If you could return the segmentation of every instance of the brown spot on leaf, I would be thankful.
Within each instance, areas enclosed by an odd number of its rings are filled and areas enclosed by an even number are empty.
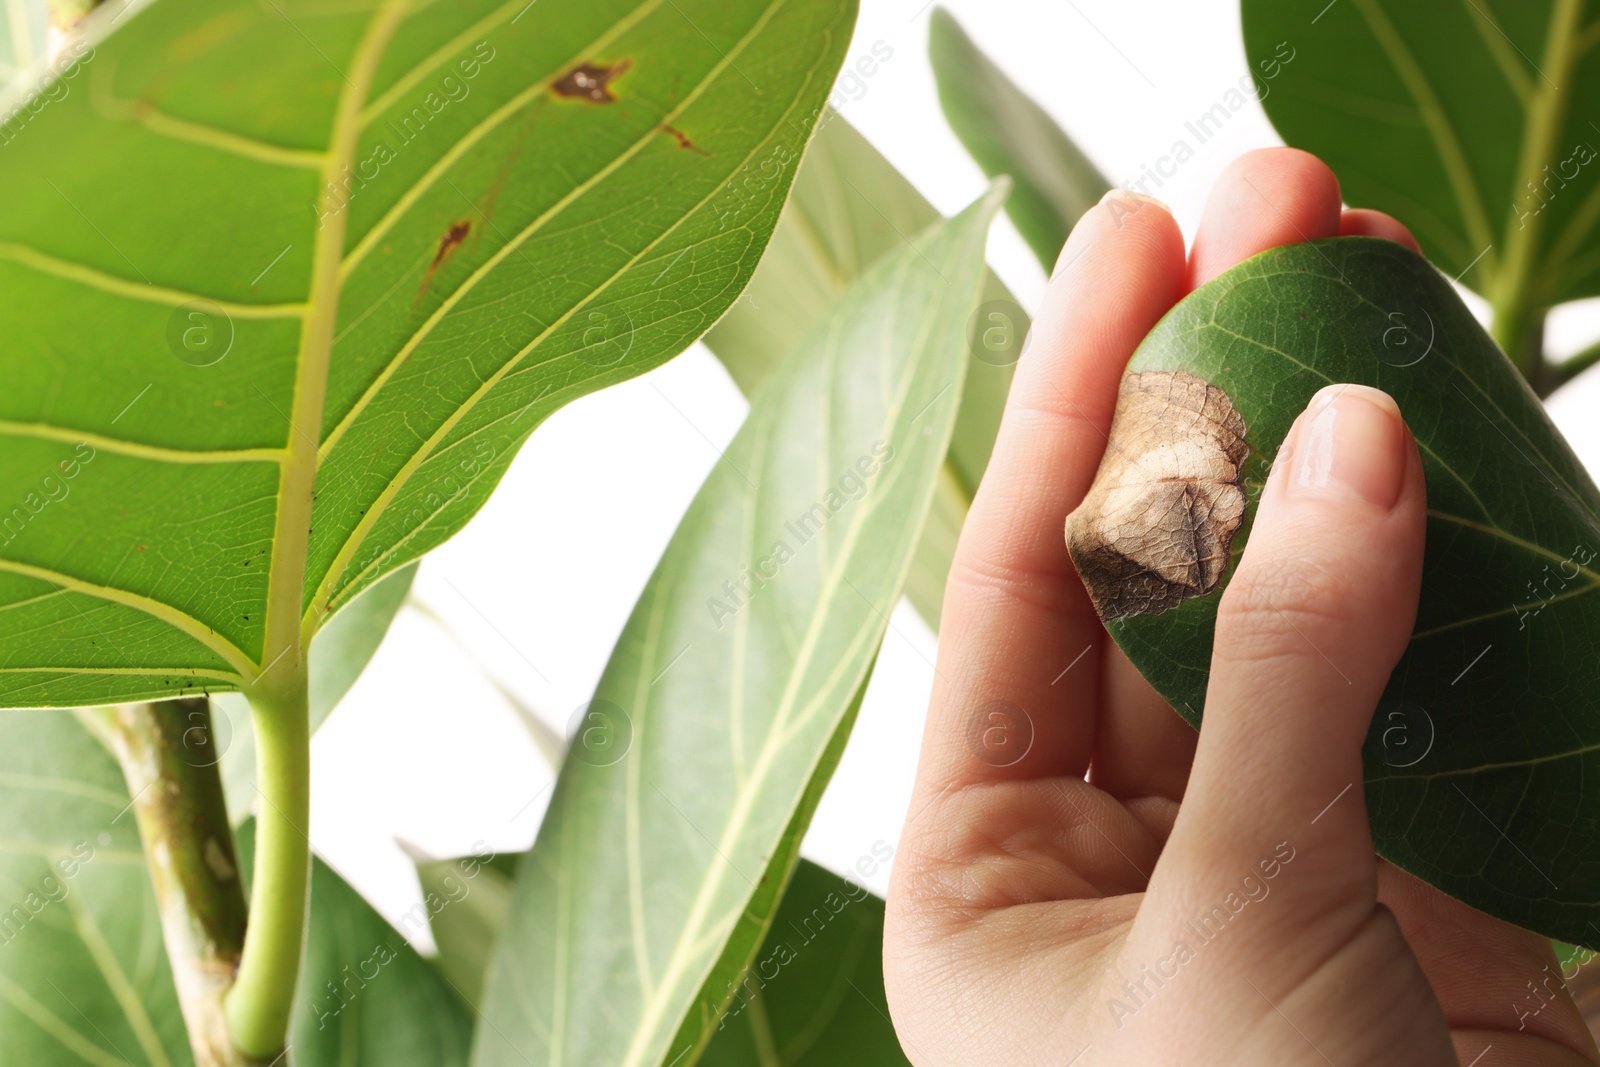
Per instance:
[[[434,268],[438,267],[449,254],[464,241],[470,232],[471,226],[470,221],[460,221],[452,224],[448,230],[441,236],[436,254],[431,264]]]
[[[674,139],[680,148],[705,156],[709,157],[710,153],[700,148],[684,133],[672,125],[663,125],[662,130]]]
[[[471,222],[464,220],[453,223],[440,238],[437,250],[419,286],[414,306],[426,293],[437,270],[449,257],[453,251],[465,241],[471,230]]]
[[[631,60],[623,59],[609,66],[585,62],[572,70],[552,85],[552,89],[557,95],[566,98],[583,100],[595,104],[608,104],[616,102],[616,98],[610,90],[610,84],[631,66]]]
[[[1244,421],[1222,389],[1184,371],[1129,373],[1122,381],[1108,445],[1090,491],[1066,522],[1067,545],[1076,568],[1102,620],[1165,612],[1185,600],[1215,591],[1227,567],[1232,539],[1243,521],[1246,499],[1242,487],[1242,465],[1249,451]]]

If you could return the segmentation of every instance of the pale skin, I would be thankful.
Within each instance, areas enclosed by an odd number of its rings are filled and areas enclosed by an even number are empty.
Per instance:
[[[1420,580],[1426,500],[1418,451],[1391,400],[1373,389],[1331,386],[1302,415],[1262,494],[1249,545],[1221,598],[1203,730],[1197,735],[1144,682],[1101,627],[1064,546],[1063,521],[1086,493],[1103,452],[1122,368],[1144,335],[1184,294],[1253,254],[1288,243],[1359,233],[1417,246],[1402,223],[1374,211],[1343,211],[1334,173],[1306,153],[1277,148],[1244,155],[1220,177],[1188,256],[1178,226],[1160,203],[1123,197],[1102,202],[1076,226],[1046,292],[1017,373],[994,456],[960,539],[942,615],[938,667],[913,799],[892,875],[884,956],[891,1015],[907,1055],[917,1067],[1207,1064],[1336,1067],[1370,1064],[1575,1067],[1600,1061],[1547,941],[1450,899],[1375,857],[1362,792],[1361,747],[1382,689],[1412,631]],[[996,699],[1016,705],[1032,724],[1031,748],[1007,766],[972,743],[972,718]],[[1220,905],[1228,917],[1209,938],[1190,927]]]

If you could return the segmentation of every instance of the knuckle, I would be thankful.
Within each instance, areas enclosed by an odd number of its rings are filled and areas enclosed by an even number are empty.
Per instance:
[[[1308,653],[1311,646],[1360,624],[1365,604],[1347,571],[1333,562],[1291,558],[1259,567],[1244,561],[1223,594],[1218,609],[1214,655],[1223,660],[1255,660]]]

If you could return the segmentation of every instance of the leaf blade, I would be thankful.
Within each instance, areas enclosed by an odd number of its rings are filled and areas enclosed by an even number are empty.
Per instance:
[[[1600,583],[1587,564],[1600,547],[1600,492],[1520,377],[1436,269],[1397,244],[1366,238],[1338,238],[1279,249],[1257,256],[1196,291],[1168,314],[1135,353],[1130,371],[1186,369],[1225,391],[1248,425],[1245,488],[1251,504],[1294,417],[1320,386],[1336,381],[1373,385],[1395,396],[1422,453],[1429,502],[1422,599],[1411,643],[1387,686],[1364,747],[1367,801],[1380,854],[1439,888],[1497,917],[1578,945],[1598,939],[1588,923],[1600,921],[1600,883],[1586,858],[1600,842],[1600,826],[1582,792],[1600,722],[1579,683],[1592,667],[1567,655],[1562,632],[1591,625]],[[1107,629],[1167,701],[1197,725],[1205,694],[1219,588],[1163,613],[1113,620]],[[1229,555],[1236,561],[1248,536],[1252,507]],[[1535,585],[1553,568],[1562,584],[1540,591]]]
[[[490,979],[474,1062],[482,1067],[519,1062],[532,1049],[552,1063],[658,1064],[703,985],[865,673],[910,563],[914,531],[904,520],[926,509],[953,423],[964,361],[964,323],[977,294],[992,195],[941,228],[920,251],[908,248],[885,260],[822,322],[755,399],[750,417],[692,505],[623,633],[591,706],[631,730],[632,745],[606,766],[582,743],[572,749],[535,847],[518,871],[512,909]],[[725,616],[701,597],[719,593],[760,553],[783,574]],[[707,745],[703,709],[715,708],[724,745]],[[601,1021],[584,1008],[602,995],[612,1009]],[[629,936],[616,937],[617,915],[629,916]],[[788,552],[764,546],[786,536]]]
[[[746,395],[752,397],[798,340],[880,258],[917,236],[943,216],[844,118],[826,111],[802,163],[772,242],[745,293],[703,339]],[[968,330],[969,347],[978,358],[969,360],[956,427],[946,465],[919,544],[906,594],[927,624],[936,631],[955,542],[989,458],[1028,321],[1024,311],[998,276],[988,273],[983,307]],[[983,329],[990,324],[983,310],[1004,318],[1010,342],[994,350],[984,344]]]
[[[1073,225],[1111,189],[1110,183],[1041,107],[1019,89],[993,61],[981,51],[947,10],[936,6],[930,20],[929,53],[944,114],[953,131],[989,177],[1008,174],[1016,184],[1006,210],[1045,271],[1051,273]]]
[[[137,9],[98,42],[90,64],[99,87],[50,102],[9,146],[0,186],[0,310],[19,327],[0,364],[15,386],[0,402],[0,638],[0,703],[42,706],[144,699],[248,686],[362,589],[451,536],[477,510],[528,433],[566,401],[648,369],[680,351],[724,310],[752,271],[793,177],[789,166],[748,181],[780,149],[795,155],[809,132],[847,41],[853,2],[564,0],[532,10],[500,0],[354,10],[167,1]],[[589,59],[612,63],[621,106],[563,93],[564,80]],[[182,522],[151,501],[183,501]]]

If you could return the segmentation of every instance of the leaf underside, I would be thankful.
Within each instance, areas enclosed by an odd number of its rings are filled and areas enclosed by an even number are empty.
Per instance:
[[[894,166],[836,112],[827,111],[807,151],[771,243],[743,296],[703,338],[747,396],[752,396],[804,336],[872,265],[941,219],[941,215]],[[976,358],[969,359],[957,422],[946,463],[916,551],[905,594],[928,625],[937,631],[948,572],[959,532],[990,456],[1022,343],[1030,326],[1025,312],[1000,279],[988,271],[979,312],[967,326],[968,346]]]
[[[1366,238],[1340,238],[1273,249],[1229,271],[1182,301],[1138,348],[1129,370],[1185,370],[1224,390],[1248,426],[1244,484],[1252,506],[1283,436],[1317,389],[1332,382],[1362,382],[1394,396],[1418,443],[1427,477],[1428,523],[1422,597],[1415,633],[1378,706],[1365,750],[1367,798],[1378,851],[1393,862],[1484,911],[1552,937],[1590,946],[1600,942],[1600,812],[1586,783],[1600,775],[1600,661],[1589,648],[1600,624],[1600,535],[1600,493],[1517,373],[1436,269],[1397,244]],[[1219,591],[1164,612],[1113,621],[1108,630],[1164,697],[1197,726],[1205,692]],[[1231,551],[1235,563],[1247,539],[1253,505]]]
[[[190,1067],[193,1061],[173,984],[148,870],[122,772],[94,731],[95,719],[58,711],[0,711],[6,745],[0,753],[0,1062],[8,1064],[87,1064],[93,1067]],[[296,1063],[309,1067],[458,1067],[466,1062],[471,1030],[469,1017],[431,965],[330,869],[318,861],[312,878],[313,905],[306,964],[291,1039]],[[238,854],[247,867],[252,853],[246,827]]]
[[[804,860],[795,870],[754,967],[739,985],[725,1024],[699,1063],[704,1067],[738,1067],[758,1063],[766,1067],[898,1067],[910,1064],[890,1023],[882,969],[882,950],[886,903],[865,889]]]
[[[0,170],[0,378],[0,703],[33,706],[116,702],[246,686],[265,669],[267,633],[312,632],[359,591],[448,538],[477,510],[529,432],[561,404],[662,363],[702,333],[740,292],[775,222],[794,168],[763,166],[781,146],[797,158],[835,72],[855,14],[850,2],[668,0],[321,4],[160,0],[122,16],[68,86],[7,145]],[[603,71],[604,101],[575,72]]]
[[[902,587],[955,419],[966,355],[963,328],[980,291],[986,228],[998,201],[994,194],[880,263],[813,330],[754,399],[749,417],[692,504],[625,628],[589,708],[606,716],[616,751],[588,751],[584,729],[568,756],[535,847],[520,867],[507,924],[489,978],[473,1062],[481,1067],[537,1063],[650,1067],[662,1063],[780,846],[828,745],[864,682]],[[730,594],[746,572],[762,575],[751,596]]]

